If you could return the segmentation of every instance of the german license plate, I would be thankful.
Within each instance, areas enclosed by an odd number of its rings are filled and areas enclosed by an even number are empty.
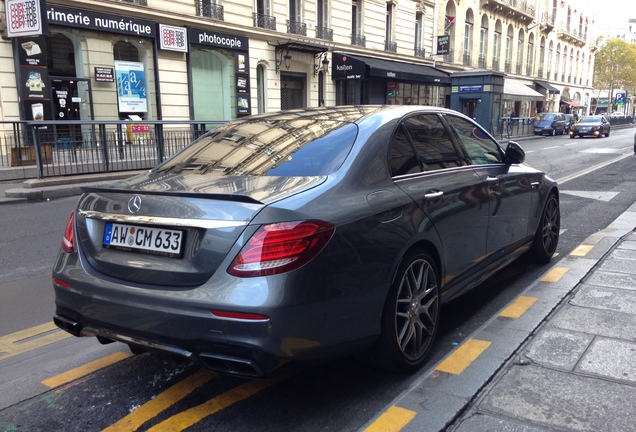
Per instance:
[[[107,223],[105,229],[103,239],[103,245],[107,248],[113,248],[138,252],[161,255],[171,257],[180,257],[183,238],[183,232],[178,230],[173,230],[161,228],[113,223]]]

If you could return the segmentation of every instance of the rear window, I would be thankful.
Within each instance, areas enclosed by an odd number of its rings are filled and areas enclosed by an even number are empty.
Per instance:
[[[537,116],[537,120],[555,120],[556,116],[555,114],[551,113],[542,113],[538,115]]]
[[[320,119],[299,119],[271,120],[256,119],[229,123],[205,135],[191,144],[178,154],[158,167],[153,171],[165,173],[192,173],[225,175],[284,176],[318,176],[331,174],[341,166],[350,151],[358,133],[357,125],[349,122]]]

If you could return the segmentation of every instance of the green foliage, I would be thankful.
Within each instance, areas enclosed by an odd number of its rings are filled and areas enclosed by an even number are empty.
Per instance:
[[[610,89],[610,87],[632,90],[636,89],[636,44],[626,42],[622,39],[614,38],[606,41],[604,45],[596,52],[594,73],[595,81],[594,85],[598,89]]]

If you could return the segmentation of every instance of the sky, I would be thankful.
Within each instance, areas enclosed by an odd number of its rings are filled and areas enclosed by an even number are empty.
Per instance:
[[[627,19],[636,19],[636,0],[604,0],[599,2],[597,1],[592,2],[592,6],[598,18],[599,23],[603,27],[612,27],[617,25],[621,27],[626,25]]]

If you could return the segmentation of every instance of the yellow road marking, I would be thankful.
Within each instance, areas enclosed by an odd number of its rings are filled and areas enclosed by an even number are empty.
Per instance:
[[[592,250],[594,246],[590,245],[580,245],[572,251],[571,256],[585,256]]]
[[[241,401],[261,391],[282,380],[287,377],[283,376],[267,380],[250,381],[235,388],[225,393],[213,398],[202,404],[189,409],[173,416],[149,429],[148,432],[176,432],[181,431],[197,423],[207,417],[233,404]]]
[[[104,432],[135,431],[145,423],[187,396],[196,389],[209,381],[217,375],[205,370],[199,370],[187,378],[176,384],[141,406],[128,415],[104,430]]]
[[[542,282],[549,282],[553,283],[557,282],[570,270],[569,268],[561,267],[554,267],[539,280]]]
[[[53,377],[41,381],[42,384],[50,388],[57,387],[70,382],[125,359],[131,357],[131,354],[123,352],[117,352],[110,355],[91,362]]]
[[[474,339],[470,339],[463,344],[436,367],[436,371],[445,372],[451,374],[460,374],[475,360],[491,345],[491,342]]]
[[[500,313],[498,317],[518,319],[539,299],[535,297],[524,296],[520,296]]]
[[[397,432],[403,429],[417,414],[417,412],[394,406],[392,406],[385,412],[367,428],[366,427],[365,432]]]
[[[44,346],[72,337],[72,335],[60,329],[52,322],[51,322],[0,337],[0,361]]]

